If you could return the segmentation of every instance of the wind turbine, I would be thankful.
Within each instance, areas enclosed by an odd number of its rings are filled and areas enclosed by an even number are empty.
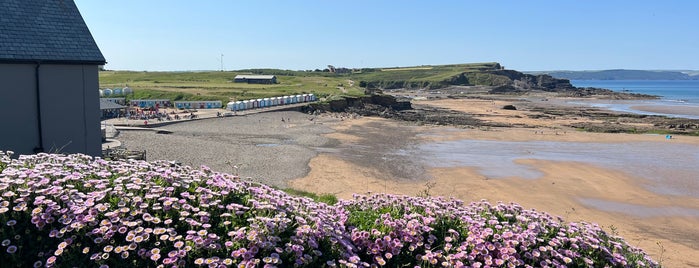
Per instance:
[[[221,69],[219,69],[223,72],[224,71],[223,62],[223,58],[224,54],[222,54],[220,55],[220,59]]]

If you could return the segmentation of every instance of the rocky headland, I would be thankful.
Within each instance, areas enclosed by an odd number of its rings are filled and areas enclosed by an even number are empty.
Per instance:
[[[617,100],[633,100],[654,99],[658,96],[613,91],[599,88],[575,88],[567,79],[557,79],[547,75],[530,75],[514,71],[503,70],[492,72],[509,77],[511,83],[499,86],[452,86],[435,90],[419,89],[406,89],[372,90],[369,97],[346,97],[303,107],[302,111],[308,113],[331,112],[343,112],[366,116],[374,116],[422,124],[447,125],[476,128],[485,127],[521,127],[536,128],[532,125],[517,125],[481,120],[472,114],[421,104],[412,100],[453,99],[505,100],[512,102],[508,107],[496,107],[492,110],[508,109],[529,111],[527,115],[533,119],[580,118],[587,118],[587,121],[570,123],[567,127],[585,131],[611,133],[642,133],[699,134],[699,120],[646,115],[611,111],[599,108],[566,105],[561,102],[547,101],[551,99],[571,98]]]

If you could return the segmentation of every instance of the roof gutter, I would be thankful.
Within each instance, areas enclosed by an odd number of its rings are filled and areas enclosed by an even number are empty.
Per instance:
[[[40,86],[40,72],[41,62],[37,60],[36,64],[35,71],[36,100],[37,110],[38,136],[39,140],[38,146],[34,148],[34,153],[39,153],[44,152],[43,135],[41,115],[41,109]]]
[[[9,59],[5,58],[5,59],[0,58],[0,63],[6,63],[23,64],[21,63],[30,64],[35,64],[39,63],[44,64],[56,64],[77,65],[105,65],[107,61],[101,60],[58,60],[36,59]]]

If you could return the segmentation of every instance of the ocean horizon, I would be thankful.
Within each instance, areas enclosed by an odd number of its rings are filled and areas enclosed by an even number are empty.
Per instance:
[[[694,119],[699,119],[699,80],[571,80],[571,84],[577,87],[592,87],[609,89],[618,92],[636,93],[660,96],[659,99],[651,100],[625,101],[611,101],[587,102],[588,105],[595,107],[603,108],[615,111],[627,112],[639,114],[656,115]]]

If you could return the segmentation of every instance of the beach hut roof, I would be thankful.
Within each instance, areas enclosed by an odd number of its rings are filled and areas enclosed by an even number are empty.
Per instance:
[[[109,101],[110,100],[100,98],[100,108],[101,110],[120,109],[125,108],[125,106]]]

